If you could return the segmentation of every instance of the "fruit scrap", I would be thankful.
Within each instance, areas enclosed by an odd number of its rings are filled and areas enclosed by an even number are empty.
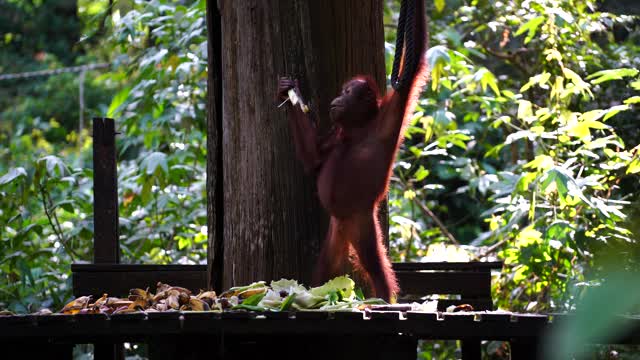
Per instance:
[[[191,296],[188,302],[180,307],[180,310],[201,311],[210,311],[211,309],[208,303],[194,296]]]
[[[189,289],[158,282],[155,294],[146,289],[138,288],[130,289],[127,298],[110,297],[106,293],[93,302],[91,296],[82,296],[66,304],[60,312],[64,314],[118,314],[136,312],[195,311],[223,311],[232,310],[267,311],[281,311],[319,309],[331,311],[349,309],[376,309],[376,306],[390,306],[380,299],[366,299],[362,296],[356,296],[353,281],[347,276],[340,276],[319,287],[308,289],[293,280],[282,279],[277,281],[272,281],[270,286],[263,281],[258,281],[246,286],[233,287],[219,295],[213,291],[201,291],[195,296]],[[463,305],[454,311],[469,310]]]
[[[92,297],[93,296],[82,296],[65,305],[61,311],[61,313],[66,314],[77,314],[83,309],[87,308],[88,305]]]

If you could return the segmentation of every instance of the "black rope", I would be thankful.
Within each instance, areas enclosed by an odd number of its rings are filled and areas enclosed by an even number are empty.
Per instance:
[[[391,85],[397,91],[403,90],[410,86],[410,82],[414,75],[417,69],[420,54],[415,54],[415,25],[416,27],[415,1],[425,1],[423,0],[402,0],[398,22],[395,54],[394,59],[391,77]],[[398,80],[398,73],[400,68],[400,64],[403,57],[403,48],[405,56],[404,56],[402,76]]]

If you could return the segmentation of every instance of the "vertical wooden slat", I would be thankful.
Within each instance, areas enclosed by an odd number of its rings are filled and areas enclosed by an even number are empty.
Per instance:
[[[223,184],[222,177],[223,173],[222,158],[222,87],[221,60],[222,43],[221,34],[221,23],[220,12],[216,0],[207,0],[208,55],[207,114],[207,181],[208,243],[207,255],[208,271],[208,278],[207,283],[209,288],[221,292],[223,288],[223,256],[224,252],[223,233],[224,212],[223,199]]]
[[[94,263],[102,263],[115,264],[119,263],[118,216],[117,177],[115,139],[115,123],[113,119],[107,118],[93,118],[93,153],[94,175]],[[123,344],[106,344],[100,343],[95,345],[95,360],[116,360],[124,358]]]
[[[115,143],[115,123],[113,119],[107,118],[93,118],[93,150],[94,172],[94,263],[119,263],[118,220],[117,177]]]

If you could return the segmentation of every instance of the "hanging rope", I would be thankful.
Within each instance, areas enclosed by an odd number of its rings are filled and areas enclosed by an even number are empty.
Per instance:
[[[423,0],[402,0],[398,21],[395,53],[391,77],[391,85],[397,91],[405,90],[409,85],[417,69],[420,54],[415,54],[415,14],[415,1],[425,1]],[[403,69],[401,78],[398,80],[398,73],[400,69],[401,61]],[[403,60],[403,52],[405,56]]]

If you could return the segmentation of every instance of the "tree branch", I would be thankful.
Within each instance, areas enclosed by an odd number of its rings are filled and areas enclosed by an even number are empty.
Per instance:
[[[71,247],[67,246],[68,240],[63,236],[61,227],[58,219],[56,213],[51,214],[47,200],[51,202],[50,198],[48,198],[45,188],[41,184],[40,189],[41,200],[46,215],[49,223],[53,231],[58,239],[62,245],[67,251],[72,261],[74,261],[78,256]]]
[[[460,245],[459,241],[457,240],[435,213],[432,212],[427,206],[420,202],[414,197],[412,200],[418,207],[423,214],[427,217],[431,218],[444,235],[455,245]],[[407,185],[401,181],[397,180],[405,191],[409,189]]]

